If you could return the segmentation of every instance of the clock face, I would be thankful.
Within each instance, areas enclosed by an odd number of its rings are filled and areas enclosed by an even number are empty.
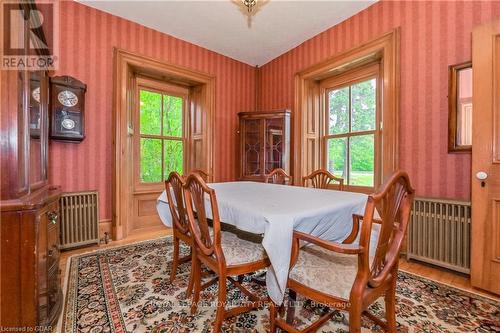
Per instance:
[[[71,107],[75,106],[78,102],[78,97],[72,92],[68,90],[62,90],[58,95],[58,99],[61,104],[67,107]]]
[[[32,96],[35,101],[39,103],[40,103],[40,87],[35,88],[32,92]]]
[[[68,130],[72,130],[75,126],[75,121],[71,119],[63,119],[61,123],[62,127]]]

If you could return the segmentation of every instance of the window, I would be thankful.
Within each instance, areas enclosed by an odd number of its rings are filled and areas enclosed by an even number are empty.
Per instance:
[[[140,88],[139,93],[139,129],[140,133],[139,138],[139,177],[141,183],[157,183],[162,181],[167,178],[171,171],[176,171],[182,174],[184,167],[184,138],[183,113],[185,101],[183,97],[170,94],[166,92]]]
[[[348,186],[365,187],[374,188],[377,184],[377,164],[378,152],[377,145],[379,132],[377,128],[377,78],[373,76],[342,83],[342,85],[329,88],[326,92],[326,126],[324,140],[326,147],[326,168],[336,176],[341,177]]]
[[[472,148],[472,114],[473,110],[472,99],[472,73],[473,71],[471,62],[467,62],[461,64],[449,66],[449,92],[448,96],[449,112],[449,119],[448,152],[470,152]]]

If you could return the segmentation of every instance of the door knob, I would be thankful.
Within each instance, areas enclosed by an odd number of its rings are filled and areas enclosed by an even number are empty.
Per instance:
[[[481,187],[484,187],[485,185],[485,180],[487,179],[488,175],[487,173],[483,171],[480,171],[476,173],[476,178],[481,181]]]
[[[486,180],[488,176],[488,174],[487,173],[483,171],[480,171],[476,173],[476,178],[479,180]]]

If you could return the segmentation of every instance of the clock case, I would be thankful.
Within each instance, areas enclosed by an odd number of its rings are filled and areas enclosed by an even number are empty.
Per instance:
[[[87,87],[85,84],[77,79],[70,76],[58,76],[50,78],[50,107],[51,113],[50,136],[51,139],[74,142],[81,142],[85,137],[85,118],[84,114],[85,104],[85,94]],[[66,106],[61,103],[58,98],[60,92],[67,90],[73,93],[77,96],[78,100],[77,104],[73,106]],[[67,129],[62,126],[62,121],[65,119],[70,119],[75,122],[75,127],[72,129]]]

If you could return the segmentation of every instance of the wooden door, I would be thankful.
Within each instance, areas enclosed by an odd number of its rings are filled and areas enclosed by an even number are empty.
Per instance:
[[[473,109],[472,178],[472,238],[471,279],[474,286],[500,295],[500,240],[500,20],[492,23],[475,28],[473,32]]]

